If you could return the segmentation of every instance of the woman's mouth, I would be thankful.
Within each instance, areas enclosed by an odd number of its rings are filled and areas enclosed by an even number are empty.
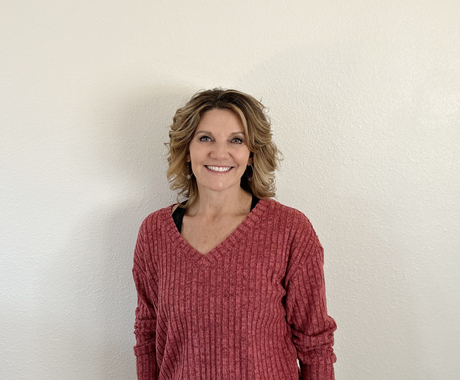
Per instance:
[[[213,166],[205,165],[206,168],[211,171],[218,172],[227,172],[231,170],[233,168],[230,166]]]

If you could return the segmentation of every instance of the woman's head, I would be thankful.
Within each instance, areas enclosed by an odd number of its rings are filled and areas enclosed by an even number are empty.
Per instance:
[[[274,173],[279,163],[279,154],[276,146],[273,142],[270,123],[264,112],[264,106],[250,95],[234,90],[213,89],[196,93],[185,106],[178,109],[173,119],[169,134],[170,139],[168,159],[169,167],[167,173],[172,188],[189,199],[187,206],[192,205],[196,201],[198,194],[198,187],[189,162],[189,147],[204,113],[211,110],[219,109],[232,111],[240,120],[244,130],[245,142],[249,150],[252,164],[244,173],[241,178],[241,187],[259,198],[266,198],[275,196]]]

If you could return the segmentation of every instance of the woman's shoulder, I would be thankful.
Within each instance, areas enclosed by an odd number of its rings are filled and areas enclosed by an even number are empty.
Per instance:
[[[176,203],[163,208],[157,210],[151,213],[146,217],[144,219],[141,224],[140,229],[145,231],[145,229],[149,230],[159,227],[157,226],[167,222],[168,218],[171,218],[172,210],[178,204]]]
[[[289,247],[290,257],[290,265],[299,265],[300,262],[310,256],[310,252],[319,252],[318,247],[321,247],[318,237],[308,217],[302,211],[290,206],[281,203],[271,199],[265,202],[268,205],[264,224],[261,228],[268,229],[279,236],[283,236],[286,242],[286,246]]]
[[[263,199],[267,204],[268,213],[268,217],[272,218],[274,217],[279,220],[280,220],[289,225],[303,225],[311,227],[311,223],[308,217],[301,211],[293,207],[283,204],[276,200],[272,199]]]
[[[289,231],[288,234],[291,248],[295,252],[297,252],[297,257],[295,253],[293,261],[305,259],[307,257],[309,257],[311,252],[320,253],[323,249],[316,231],[313,226],[310,220],[304,213],[304,212],[293,207],[282,204],[276,201],[271,201],[273,209],[278,210],[279,218],[279,226],[284,228],[284,231]],[[281,231],[283,228],[277,228]]]

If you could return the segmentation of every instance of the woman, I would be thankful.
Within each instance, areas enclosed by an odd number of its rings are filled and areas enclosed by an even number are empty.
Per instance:
[[[332,349],[335,321],[327,315],[323,269],[323,249],[309,221],[301,212],[274,201],[274,172],[278,165],[278,154],[262,104],[249,95],[233,90],[214,89],[197,93],[185,106],[177,110],[170,131],[168,178],[173,188],[186,197],[186,201],[157,211],[147,217],[141,225],[135,251],[133,273],[138,295],[135,327],[138,380],[180,380],[256,380],[329,380],[334,379],[333,363],[336,359]]]

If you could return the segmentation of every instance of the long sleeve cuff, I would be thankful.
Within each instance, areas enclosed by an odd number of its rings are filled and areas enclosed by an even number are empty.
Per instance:
[[[316,363],[309,365],[301,365],[302,380],[335,380],[334,373],[334,369],[332,363]]]
[[[137,376],[138,380],[158,380],[157,373],[155,353],[146,354],[137,356],[136,358]]]

